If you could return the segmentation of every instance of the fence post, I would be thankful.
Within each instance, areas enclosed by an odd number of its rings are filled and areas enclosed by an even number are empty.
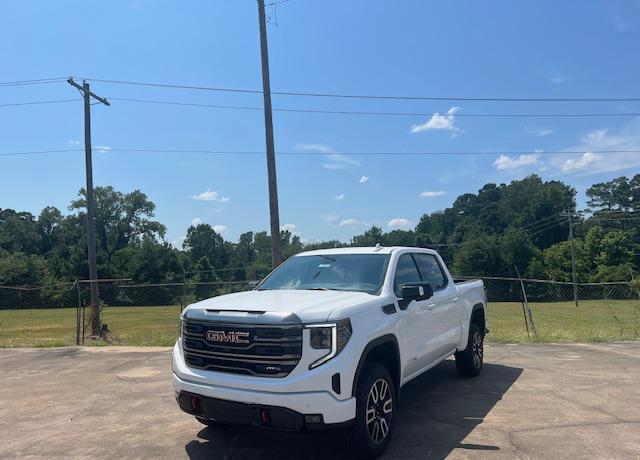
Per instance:
[[[75,289],[77,297],[76,321],[76,345],[80,345],[80,333],[81,329],[80,325],[81,321],[81,299],[79,285],[77,278],[74,282],[72,289]]]
[[[528,301],[525,288],[524,283],[517,267],[518,266],[514,266],[517,275],[520,283],[522,294],[523,313],[528,336],[530,338],[529,332],[529,328],[528,323],[531,322],[531,329],[535,337],[537,337],[537,333],[535,325],[531,311],[528,305]]]

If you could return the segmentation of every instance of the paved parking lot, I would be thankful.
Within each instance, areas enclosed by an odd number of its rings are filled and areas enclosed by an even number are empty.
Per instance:
[[[386,458],[628,458],[640,458],[640,343],[615,344],[533,345],[492,345],[486,351],[487,363],[482,375],[478,379],[466,380],[458,377],[452,361],[448,360],[403,388],[397,429]],[[95,457],[138,458],[289,459],[342,458],[346,441],[344,434],[331,432],[309,435],[262,431],[249,428],[229,428],[215,431],[202,426],[177,408],[172,391],[169,349],[111,347],[96,349],[68,348],[56,349],[0,349],[0,458],[30,457],[65,458]]]

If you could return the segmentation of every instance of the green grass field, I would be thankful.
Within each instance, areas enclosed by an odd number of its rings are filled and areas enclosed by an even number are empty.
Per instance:
[[[571,302],[545,303],[531,303],[531,308],[539,337],[528,337],[525,329],[521,304],[508,302],[490,303],[488,308],[489,332],[488,341],[501,343],[536,342],[596,342],[622,340],[640,340],[640,301],[614,300],[581,301],[579,309]],[[0,347],[55,347],[75,344],[76,324],[76,310],[72,308],[60,309],[48,309],[0,311]],[[171,346],[175,340],[178,330],[179,306],[162,306],[158,307],[106,307],[103,313],[103,322],[107,324],[113,335],[113,343],[121,345],[154,346]],[[105,340],[93,341],[87,337],[85,345],[97,346],[106,345]]]

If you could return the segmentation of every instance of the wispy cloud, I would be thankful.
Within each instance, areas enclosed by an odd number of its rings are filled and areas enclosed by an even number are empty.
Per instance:
[[[330,154],[335,152],[331,147],[323,144],[311,143],[305,143],[303,144],[299,144],[295,146],[296,149],[306,151],[322,153]]]
[[[413,223],[409,220],[404,218],[394,218],[387,223],[388,227],[398,229],[407,229],[411,227],[412,227]]]
[[[364,176],[364,175],[359,179],[359,183],[361,184],[365,184],[364,183],[368,182],[369,178],[368,176]]]
[[[534,153],[532,154],[524,154],[517,156],[510,156],[502,154],[494,161],[493,166],[498,170],[510,170],[519,168],[523,166],[533,165],[538,163],[539,159],[539,153]]]
[[[281,231],[288,231],[293,234],[294,233],[297,231],[297,226],[294,224],[290,223],[286,223],[280,226]]]
[[[327,162],[322,163],[322,167],[333,170],[340,169],[344,169],[350,166],[360,166],[361,163],[345,155],[339,154],[334,153],[334,154],[327,155]]]
[[[75,146],[77,146],[81,144],[81,141],[79,140],[69,140],[67,143],[67,144]]]
[[[345,198],[346,195],[344,194],[338,194],[333,197],[334,200],[341,201]]]
[[[215,225],[212,227],[215,232],[221,235],[227,232],[228,228],[226,225],[218,224],[219,225]]]
[[[410,132],[414,134],[426,131],[435,130],[451,131],[454,137],[463,131],[455,125],[455,115],[461,108],[453,106],[449,109],[446,114],[434,113],[429,120],[422,124],[416,125],[412,125]]]
[[[635,152],[640,151],[640,116],[624,124],[619,130],[612,132],[608,129],[603,128],[594,130],[582,137],[579,144],[565,149],[569,151],[583,152],[567,159],[567,155],[555,156],[549,161],[549,166],[557,169],[562,173],[571,174],[575,173],[586,174],[594,174],[626,170],[640,167],[640,156]],[[596,153],[598,150],[619,150],[623,152]]]
[[[565,83],[573,79],[572,78],[572,77],[568,75],[555,71],[551,71],[545,74],[545,78],[550,82],[556,84],[560,84]]]
[[[224,203],[230,201],[230,198],[221,196],[218,192],[208,189],[206,191],[196,195],[192,195],[191,198],[196,200],[203,201],[214,201]]]
[[[440,191],[424,191],[418,196],[421,198],[428,198],[441,196],[446,194],[447,192],[443,190],[438,190]]]
[[[203,223],[203,219],[196,217],[197,218],[193,218],[191,222],[191,226],[196,226]]]
[[[339,226],[349,226],[360,225],[360,222],[357,220],[353,218],[348,218],[340,221]]]
[[[615,29],[619,32],[623,32],[628,30],[631,29],[631,23],[624,18],[620,13],[621,12],[615,11],[612,17],[613,24]]]
[[[550,128],[538,128],[525,126],[524,129],[527,133],[537,135],[535,136],[541,137],[545,137],[550,135],[554,133],[554,130]]]
[[[306,143],[308,144],[299,144],[295,146],[295,148],[302,151],[315,152],[325,154],[325,161],[321,164],[323,168],[333,170],[344,169],[350,166],[360,166],[361,163],[343,154],[336,153],[333,148],[324,144]]]
[[[96,145],[98,146],[93,146],[92,149],[99,152],[106,153],[112,150],[110,146],[102,145]]]

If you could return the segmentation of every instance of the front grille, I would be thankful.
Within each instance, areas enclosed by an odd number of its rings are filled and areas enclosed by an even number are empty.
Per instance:
[[[226,323],[185,319],[183,323],[182,344],[187,365],[194,368],[222,372],[269,377],[283,377],[289,374],[299,362],[302,352],[302,325],[258,325]],[[240,332],[242,337],[249,343],[234,343],[215,341],[206,338],[209,331],[209,337],[222,335],[227,336]]]

